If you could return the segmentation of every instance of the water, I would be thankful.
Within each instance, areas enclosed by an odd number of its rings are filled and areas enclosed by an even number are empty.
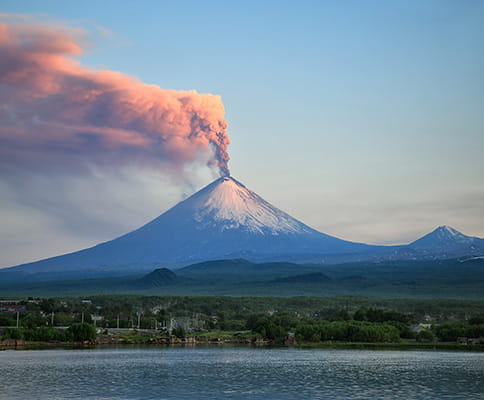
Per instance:
[[[99,348],[88,350],[66,350],[6,351],[0,352],[0,400],[21,399],[188,399],[193,400],[202,399],[299,399],[373,399],[445,399],[460,400],[484,399],[484,353],[425,351],[410,351],[267,349],[232,347],[150,348]]]

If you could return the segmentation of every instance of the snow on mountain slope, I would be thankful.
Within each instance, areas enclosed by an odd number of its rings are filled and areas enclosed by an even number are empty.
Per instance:
[[[315,231],[278,209],[274,207],[259,196],[231,177],[223,177],[195,195],[190,201],[193,212],[193,219],[199,223],[198,229],[217,226],[222,230],[226,230],[242,228],[249,232],[275,235],[289,233],[314,233]]]

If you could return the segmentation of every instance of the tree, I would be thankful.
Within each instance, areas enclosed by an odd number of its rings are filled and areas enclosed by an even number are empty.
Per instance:
[[[367,320],[366,315],[366,310],[359,308],[354,314],[353,319],[359,321],[363,321]]]
[[[41,315],[30,313],[26,314],[22,314],[21,321],[21,326],[25,328],[30,329],[45,325],[46,320]]]
[[[465,336],[465,328],[463,324],[458,322],[448,322],[450,323],[441,324],[435,328],[435,333],[438,338],[442,341],[456,341],[457,338]]]
[[[479,325],[484,324],[484,314],[479,314],[481,315],[475,315],[470,318],[468,322],[471,325]]]
[[[0,326],[6,327],[10,327],[15,326],[16,322],[15,318],[12,318],[10,315],[0,314]]]
[[[55,303],[54,299],[50,298],[47,299],[43,298],[40,304],[40,308],[43,312],[48,313],[55,311]]]
[[[435,336],[432,331],[428,330],[425,330],[418,332],[416,336],[416,340],[420,342],[430,342],[434,340]]]
[[[329,320],[332,321],[347,321],[351,319],[350,315],[349,314],[345,309],[341,309],[341,310],[337,312],[330,316]]]

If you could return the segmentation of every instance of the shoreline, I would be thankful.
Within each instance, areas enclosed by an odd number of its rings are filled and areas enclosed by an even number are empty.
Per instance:
[[[321,342],[315,343],[309,342],[305,342],[288,345],[278,344],[266,339],[253,340],[209,339],[199,340],[195,337],[188,337],[186,338],[165,338],[148,340],[126,341],[121,340],[111,341],[96,340],[95,342],[27,342],[23,340],[10,340],[0,342],[0,351],[11,350],[40,350],[66,348],[73,349],[89,349],[107,347],[134,347],[138,346],[147,347],[189,347],[212,346],[216,347],[223,346],[237,346],[257,348],[280,348],[315,349],[376,350],[395,350],[408,351],[413,350],[440,351],[444,350],[451,351],[484,352],[484,345],[464,345],[453,343],[370,343],[348,342]]]

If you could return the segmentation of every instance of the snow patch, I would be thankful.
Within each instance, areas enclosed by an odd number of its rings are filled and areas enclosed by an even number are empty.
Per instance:
[[[203,226],[218,225],[221,230],[239,229],[241,228],[251,232],[274,235],[292,233],[314,233],[314,230],[305,225],[273,206],[232,177],[223,177],[196,194],[191,199],[194,219]]]
[[[465,236],[463,234],[451,227],[446,225],[444,225],[438,228],[441,232],[446,234],[452,237],[458,237]]]
[[[473,257],[467,258],[463,260],[461,260],[459,261],[463,263],[465,262],[473,260],[484,259],[484,256],[477,256]]]

